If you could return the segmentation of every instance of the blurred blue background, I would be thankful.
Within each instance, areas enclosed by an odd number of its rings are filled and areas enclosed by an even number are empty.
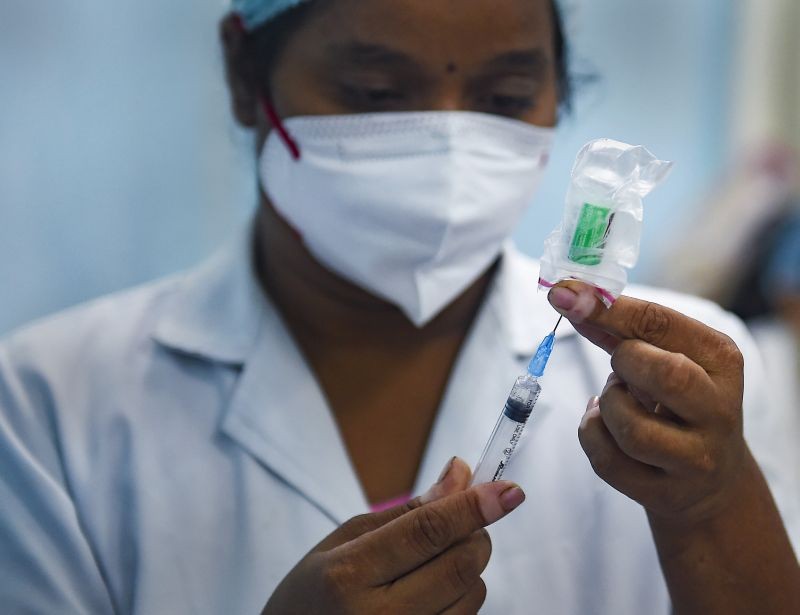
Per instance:
[[[217,21],[227,7],[224,0],[195,1],[5,0],[0,5],[0,300],[0,332],[75,303],[189,267],[214,250],[248,216],[256,199],[252,147],[247,135],[237,130],[229,116],[217,35]],[[579,147],[591,138],[606,137],[647,145],[657,156],[677,161],[673,177],[648,201],[643,259],[633,277],[641,282],[651,279],[661,265],[657,257],[692,213],[692,206],[708,190],[727,158],[732,44],[737,2],[726,0],[645,0],[572,1],[567,17],[578,72],[595,72],[600,81],[578,89],[574,114],[566,120],[543,188],[516,237],[525,251],[537,256],[543,239],[559,219],[571,163]]]

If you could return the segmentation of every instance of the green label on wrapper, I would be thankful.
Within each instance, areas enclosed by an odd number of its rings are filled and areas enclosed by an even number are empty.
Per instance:
[[[610,208],[585,203],[582,208],[571,244],[569,254],[570,260],[579,264],[592,266],[597,265],[601,262],[602,258],[599,252],[604,246],[609,232],[612,217]]]

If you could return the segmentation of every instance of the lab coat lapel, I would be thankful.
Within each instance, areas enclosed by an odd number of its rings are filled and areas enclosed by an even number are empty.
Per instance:
[[[221,430],[270,471],[295,489],[337,523],[364,512],[368,507],[327,404],[313,376],[274,307],[267,299],[258,284],[251,260],[251,228],[249,224],[237,234],[235,240],[207,263],[177,280],[169,296],[164,298],[162,312],[154,327],[153,338],[166,348],[241,370],[235,390],[221,423]]]
[[[268,469],[294,488],[338,524],[369,509],[331,413],[317,383],[277,313],[271,309],[265,315],[254,352],[246,364],[222,426],[222,431],[237,442]]]
[[[444,463],[454,455],[461,457],[474,468],[517,377],[526,371],[528,362],[542,339],[555,324],[558,315],[547,302],[546,294],[537,292],[538,264],[520,254],[511,241],[504,248],[500,267],[453,370],[415,486],[415,493],[423,492],[436,478]],[[538,404],[532,420],[536,423],[545,420],[552,404],[544,396]],[[557,339],[561,340],[576,335],[571,325],[564,320],[559,328]],[[524,435],[520,447],[526,444]]]

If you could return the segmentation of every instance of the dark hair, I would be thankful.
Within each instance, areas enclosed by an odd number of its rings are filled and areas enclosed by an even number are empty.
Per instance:
[[[274,18],[268,21],[248,34],[245,42],[247,54],[251,60],[257,79],[269,80],[284,48],[292,35],[305,23],[311,11],[322,0],[317,0],[313,2],[302,3],[284,11]]]
[[[570,62],[570,48],[566,36],[562,11],[557,5],[557,0],[552,0],[550,2],[554,27],[554,42],[556,62],[556,72],[559,104],[564,112],[569,112],[572,110],[573,94],[573,83]]]
[[[247,38],[247,51],[253,62],[253,67],[257,75],[265,75],[268,80],[278,60],[289,39],[303,24],[310,14],[323,0],[317,0],[313,2],[303,3],[285,11],[252,32]],[[556,59],[556,73],[559,102],[562,111],[569,112],[572,108],[573,84],[570,69],[569,45],[566,39],[562,12],[557,5],[557,0],[550,1],[554,27],[554,43]]]
[[[735,281],[727,296],[722,297],[720,302],[722,306],[746,321],[768,316],[775,313],[777,308],[776,299],[772,290],[766,282],[770,265],[779,247],[791,230],[793,224],[800,224],[800,219],[795,212],[795,204],[791,202],[786,204],[780,212],[763,223],[750,242],[740,276]]]

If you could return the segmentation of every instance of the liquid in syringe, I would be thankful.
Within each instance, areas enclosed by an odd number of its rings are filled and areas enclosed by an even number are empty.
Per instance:
[[[554,345],[555,333],[562,319],[559,319],[553,331],[545,337],[531,361],[526,373],[517,378],[490,438],[474,471],[472,484],[478,484],[500,480],[522,436],[525,426],[531,415],[541,392],[539,381],[543,374]]]

